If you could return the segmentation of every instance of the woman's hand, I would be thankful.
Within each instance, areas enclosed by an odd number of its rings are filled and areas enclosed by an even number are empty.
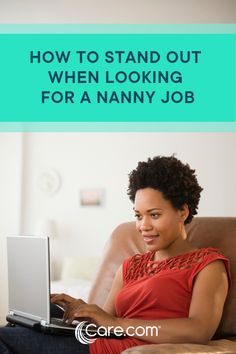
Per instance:
[[[50,299],[51,303],[55,304],[60,306],[65,310],[68,305],[75,301],[77,301],[76,299],[68,295],[63,293],[64,294],[52,294],[50,295]]]
[[[88,304],[79,298],[78,300],[74,301],[67,305],[65,311],[63,319],[68,322],[71,323],[72,321],[77,319],[82,320],[88,320],[93,323],[94,323],[98,326],[103,326],[107,329],[110,325],[111,326],[115,327],[119,325],[119,319],[114,316],[113,316],[106,312],[98,306],[94,304]]]

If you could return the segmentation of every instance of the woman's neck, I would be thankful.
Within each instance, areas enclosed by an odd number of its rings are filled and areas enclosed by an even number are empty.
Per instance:
[[[188,240],[180,240],[173,242],[168,248],[157,250],[155,253],[153,261],[154,260],[160,261],[176,256],[193,251],[197,249],[197,248],[192,245]]]

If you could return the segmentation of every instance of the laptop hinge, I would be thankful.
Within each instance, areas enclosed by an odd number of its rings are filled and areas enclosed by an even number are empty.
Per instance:
[[[45,327],[49,326],[48,325],[47,321],[43,320],[40,321],[41,325],[41,326]]]

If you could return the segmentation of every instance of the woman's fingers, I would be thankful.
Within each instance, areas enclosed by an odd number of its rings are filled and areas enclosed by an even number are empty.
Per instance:
[[[84,306],[89,306],[81,299],[79,299],[72,302],[66,306],[65,311],[63,318],[66,321],[72,322],[74,318],[74,313],[78,311],[79,311],[80,308]]]
[[[51,302],[55,304],[59,304],[58,305],[63,307],[65,309],[66,306],[74,301],[76,301],[76,299],[68,295],[64,294],[52,294],[51,297]]]

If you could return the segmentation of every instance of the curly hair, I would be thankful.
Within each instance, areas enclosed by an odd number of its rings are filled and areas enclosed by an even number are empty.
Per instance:
[[[200,198],[200,194],[203,189],[199,185],[195,174],[195,170],[191,169],[188,164],[184,164],[173,155],[168,157],[164,156],[157,156],[152,159],[150,158],[145,162],[139,162],[137,168],[132,171],[129,175],[129,184],[127,193],[129,196],[132,202],[134,202],[136,192],[140,189],[148,188],[152,188],[162,192],[164,198],[170,201],[173,207],[180,210],[184,204],[187,204],[189,209],[189,215],[185,221],[185,225],[192,220],[193,216],[197,214],[198,205]]]

